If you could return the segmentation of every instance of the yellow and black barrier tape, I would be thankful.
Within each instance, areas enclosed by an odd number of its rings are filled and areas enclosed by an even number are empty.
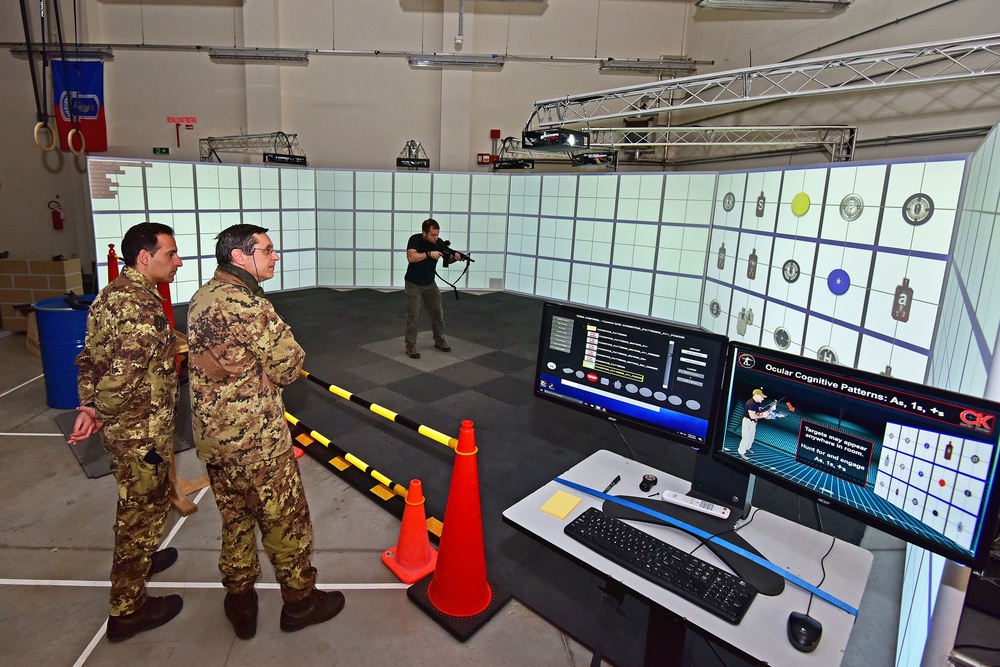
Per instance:
[[[395,482],[383,474],[352,454],[337,447],[327,438],[310,427],[286,411],[284,415],[286,420],[304,431],[312,438],[332,451],[356,468],[367,474],[397,495],[404,499],[407,495],[407,488]]]
[[[454,438],[399,414],[325,381],[304,370],[300,370],[301,375],[307,379],[323,387],[332,393],[351,402],[359,405],[389,420],[404,426],[454,450],[457,446],[458,440]]]

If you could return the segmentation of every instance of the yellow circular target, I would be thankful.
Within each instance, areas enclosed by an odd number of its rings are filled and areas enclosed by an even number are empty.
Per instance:
[[[791,203],[791,207],[793,214],[800,217],[806,214],[810,207],[810,198],[808,194],[804,192],[800,192],[794,196]]]

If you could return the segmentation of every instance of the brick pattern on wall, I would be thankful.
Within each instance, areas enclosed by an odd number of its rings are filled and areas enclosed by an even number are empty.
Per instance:
[[[59,260],[45,259],[0,259],[0,320],[3,328],[9,331],[24,332],[28,330],[28,316],[15,306],[33,303],[43,300],[62,296],[71,291],[79,295],[83,293],[81,265],[79,259]]]

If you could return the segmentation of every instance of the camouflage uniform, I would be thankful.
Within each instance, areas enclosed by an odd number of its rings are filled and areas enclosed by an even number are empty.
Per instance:
[[[219,565],[225,587],[233,596],[248,592],[261,573],[256,550],[255,525],[260,527],[263,544],[281,586],[283,602],[295,602],[307,596],[315,584],[316,570],[310,564],[313,530],[297,464],[292,453],[292,440],[284,415],[281,389],[298,377],[306,355],[252,276],[241,268],[226,265],[218,268],[213,278],[194,294],[188,312],[189,372],[195,439],[199,458],[205,461],[222,520],[222,549]]]
[[[146,601],[145,581],[169,511],[169,462],[172,455],[174,423],[178,394],[175,339],[156,289],[137,269],[127,266],[118,278],[102,290],[89,309],[85,345],[74,363],[79,367],[78,389],[81,406],[92,404],[104,426],[99,432],[118,486],[114,555],[111,573],[110,615],[119,616],[137,611]]]

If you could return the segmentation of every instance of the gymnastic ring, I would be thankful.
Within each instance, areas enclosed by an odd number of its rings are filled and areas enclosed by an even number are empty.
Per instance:
[[[43,150],[50,151],[54,149],[56,144],[56,135],[48,126],[46,122],[40,121],[35,125],[33,135],[34,140],[37,146]],[[49,132],[51,141],[50,145],[42,145],[39,138],[43,128]]]
[[[86,153],[86,144],[85,135],[76,128],[72,128],[67,135],[67,144],[70,152],[76,155],[80,155]],[[80,137],[81,146],[79,150],[74,149],[74,134],[78,134]]]

